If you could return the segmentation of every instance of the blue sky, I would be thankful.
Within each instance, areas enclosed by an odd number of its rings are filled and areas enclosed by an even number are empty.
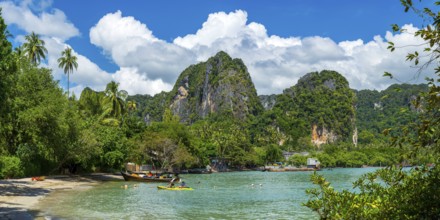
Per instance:
[[[74,92],[78,94],[87,86],[101,91],[110,80],[118,81],[122,88],[133,94],[154,94],[172,87],[177,77],[188,65],[203,61],[222,49],[235,58],[242,58],[248,68],[259,94],[279,93],[284,89],[295,84],[300,77],[308,72],[326,69],[336,70],[347,78],[353,89],[383,89],[395,82],[380,76],[386,71],[392,72],[404,82],[414,83],[423,82],[422,78],[413,80],[414,72],[404,58],[409,49],[403,49],[392,54],[386,49],[388,40],[404,45],[421,42],[407,34],[391,33],[391,24],[407,25],[408,29],[414,31],[423,24],[413,13],[404,13],[399,0],[374,0],[364,1],[342,0],[335,1],[321,0],[291,0],[287,1],[237,0],[146,1],[142,0],[121,1],[113,0],[39,1],[31,0],[17,1],[5,0],[0,2],[5,20],[9,27],[14,45],[20,45],[23,41],[23,36],[34,31],[42,36],[49,51],[48,58],[43,65],[53,69],[55,79],[60,80],[60,85],[65,87],[65,75],[57,68],[56,59],[65,46],[71,46],[79,58],[79,69],[71,77]],[[432,1],[424,1],[429,7]]]

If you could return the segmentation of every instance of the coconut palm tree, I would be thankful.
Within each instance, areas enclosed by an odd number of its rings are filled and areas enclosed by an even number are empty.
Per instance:
[[[113,81],[111,81],[106,87],[105,91],[104,106],[104,110],[107,115],[114,118],[118,118],[124,115],[127,109],[125,103],[126,98],[128,97],[128,93],[124,90],[118,90],[119,83],[117,83]]]
[[[135,101],[127,101],[127,110],[129,111],[133,111],[137,109],[137,105]]]
[[[45,45],[45,41],[40,39],[39,35],[33,32],[29,35],[25,36],[26,41],[23,45],[23,49],[25,54],[29,60],[33,63],[37,65],[40,63],[41,59],[45,59],[46,53],[47,55],[47,50],[44,45]]]
[[[72,54],[72,49],[69,47],[67,47],[63,52],[62,50],[61,56],[58,60],[59,68],[61,68],[63,69],[65,74],[67,74],[68,79],[67,83],[68,93],[68,98],[70,93],[69,88],[70,73],[73,73],[73,68],[77,69],[78,65],[76,56]]]
[[[14,49],[15,61],[20,70],[21,70],[21,68],[20,64],[22,60],[26,59],[24,49],[22,44],[21,46],[19,46]]]
[[[25,54],[24,51],[23,46],[19,46],[14,49],[14,50],[18,57],[19,56],[23,56]]]

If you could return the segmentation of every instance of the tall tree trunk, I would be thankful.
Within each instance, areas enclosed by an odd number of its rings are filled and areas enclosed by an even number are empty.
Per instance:
[[[68,99],[70,95],[69,87],[69,83],[70,77],[69,78],[70,74],[68,73],[67,72],[68,80]]]

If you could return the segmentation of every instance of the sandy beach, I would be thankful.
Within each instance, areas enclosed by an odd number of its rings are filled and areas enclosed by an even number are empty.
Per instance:
[[[92,175],[76,176],[52,176],[46,177],[44,181],[32,181],[32,178],[13,179],[5,180],[0,180],[0,219],[45,219],[44,216],[40,216],[39,213],[43,210],[38,210],[37,205],[40,200],[55,190],[74,190],[80,187],[94,186],[103,181],[123,180],[122,176],[110,174],[90,174]]]

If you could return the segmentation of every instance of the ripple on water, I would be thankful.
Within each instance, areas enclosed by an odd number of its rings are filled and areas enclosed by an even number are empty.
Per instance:
[[[313,187],[310,181],[311,172],[284,172],[280,173],[264,172],[233,172],[231,173],[217,173],[206,175],[181,175],[186,183],[196,190],[190,191],[175,191],[157,190],[157,185],[165,185],[161,183],[108,182],[106,182],[92,188],[72,191],[56,192],[45,198],[40,204],[40,208],[45,211],[45,215],[63,219],[172,219],[176,218],[183,219],[317,219],[317,215],[301,204],[307,201],[306,189]],[[336,189],[351,189],[353,181],[365,173],[373,171],[373,169],[334,169],[330,171],[320,171],[329,180]],[[128,184],[128,189],[121,188],[123,184]]]

